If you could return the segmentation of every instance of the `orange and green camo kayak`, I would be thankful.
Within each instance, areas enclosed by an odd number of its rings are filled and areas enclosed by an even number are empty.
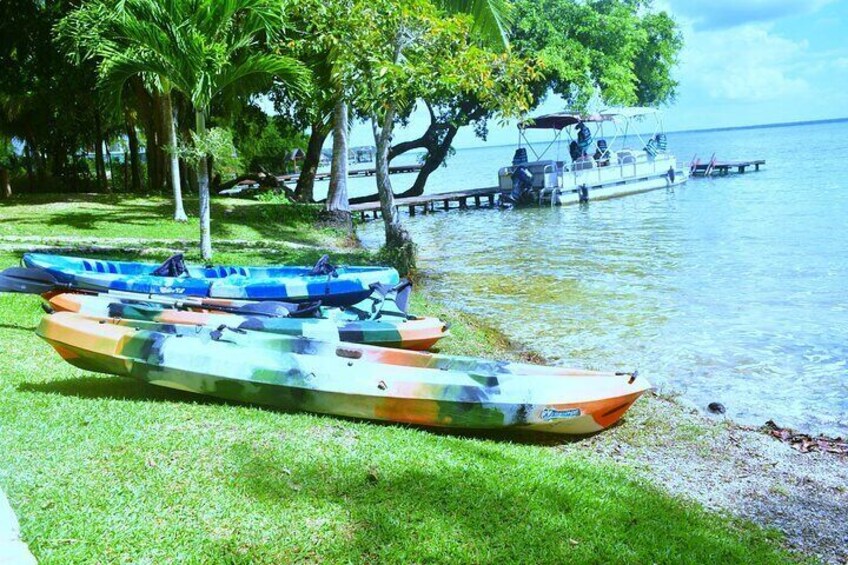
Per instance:
[[[220,326],[296,336],[302,336],[334,341],[342,341],[419,350],[428,349],[448,334],[447,324],[437,318],[427,317],[418,317],[387,309],[377,319],[360,319],[354,311],[335,308],[320,308],[320,317],[293,318],[225,313],[186,303],[177,308],[138,298],[116,297],[108,294],[92,295],[62,293],[49,298],[49,306],[56,311],[75,312],[91,318],[117,318],[122,323],[144,321],[193,326],[205,326],[213,329]]]
[[[36,332],[67,361],[83,369],[130,377],[161,386],[238,401],[340,416],[461,429],[523,429],[566,434],[584,434],[599,431],[618,421],[650,384],[635,373],[607,373],[475,359],[327,341],[239,329],[213,329],[138,321],[91,319],[76,313],[60,312],[44,316]]]

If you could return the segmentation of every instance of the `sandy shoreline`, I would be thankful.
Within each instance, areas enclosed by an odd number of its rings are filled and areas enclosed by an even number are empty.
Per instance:
[[[802,453],[785,443],[759,430],[741,426],[727,420],[708,417],[670,398],[651,394],[639,401],[618,426],[587,439],[557,447],[564,452],[587,451],[629,466],[642,476],[663,487],[672,494],[695,500],[710,509],[727,512],[781,532],[790,548],[830,563],[848,563],[848,457],[820,452]]]

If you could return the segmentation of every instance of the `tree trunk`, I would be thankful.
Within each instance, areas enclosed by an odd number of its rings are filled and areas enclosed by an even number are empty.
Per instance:
[[[161,187],[158,183],[157,165],[156,156],[156,132],[155,123],[151,116],[144,121],[145,139],[145,158],[147,178],[147,190],[151,193],[156,193],[161,191]]]
[[[372,117],[372,127],[376,145],[375,164],[375,175],[377,187],[388,243],[389,233],[398,222],[397,215],[388,167],[388,159],[389,139],[391,131],[391,123],[393,111],[389,109],[382,125],[377,116]]]
[[[39,192],[47,192],[46,180],[47,178],[46,155],[39,147],[34,152],[35,159],[36,175],[39,185]]]
[[[314,187],[315,177],[321,158],[321,150],[330,130],[330,125],[318,122],[312,124],[310,136],[301,171],[296,185],[295,194],[296,199],[302,202],[314,202]]]
[[[140,79],[135,78],[130,80],[136,96],[138,114],[145,138],[145,156],[147,179],[146,186],[149,193],[161,193],[161,179],[158,169],[157,153],[161,140],[158,133],[159,98],[157,94],[148,92]],[[139,167],[141,162],[139,157]]]
[[[431,105],[425,101],[430,114],[430,123],[423,135],[416,139],[399,143],[390,147],[388,155],[389,163],[398,156],[415,149],[427,149],[427,156],[412,186],[405,191],[394,196],[401,198],[415,197],[423,194],[429,175],[437,169],[445,160],[459,127],[451,122],[439,122]],[[352,204],[356,204],[374,202],[379,200],[379,195],[376,194],[349,199]]]
[[[396,197],[400,198],[404,198],[420,196],[423,194],[429,175],[435,171],[445,160],[451,147],[453,141],[459,128],[449,124],[445,129],[447,130],[444,136],[441,140],[434,140],[434,143],[427,145],[427,155],[421,169],[411,187]]]
[[[333,222],[344,226],[352,231],[352,224],[348,198],[347,180],[348,174],[348,113],[347,104],[341,99],[335,104],[333,122],[333,154],[329,189],[325,207],[327,217]]]
[[[131,113],[127,110],[126,117],[126,123],[129,151],[129,165],[131,180],[130,186],[133,193],[141,193],[141,177],[138,134],[136,129],[135,120]]]
[[[197,167],[197,174],[199,198],[200,232],[200,238],[201,256],[204,261],[211,261],[212,257],[210,207],[209,178],[208,163],[205,154],[199,161]],[[196,131],[198,135],[203,136],[206,130],[206,119],[204,110],[198,110],[196,113]]]
[[[35,177],[33,163],[33,158],[31,146],[31,141],[27,138],[25,145],[26,164],[29,189],[29,193],[31,194],[35,192]]]
[[[148,180],[148,187],[151,192],[162,193],[163,188],[162,163],[160,156],[163,139],[160,134],[161,132],[161,113],[159,109],[162,101],[158,95],[154,95],[151,105],[151,111],[148,120],[148,130],[146,134],[147,139],[146,152]]]
[[[174,220],[181,222],[187,221],[187,217],[184,210],[180,178],[179,158],[177,151],[177,146],[176,123],[177,122],[176,111],[172,104],[170,92],[165,92],[162,97],[163,105],[162,111],[164,123],[164,128],[168,136],[168,143],[169,147],[167,151],[169,156],[171,179],[175,209],[174,216]]]
[[[198,194],[197,185],[196,168],[186,163],[186,161],[180,158],[180,170],[181,186],[184,187],[189,194]]]
[[[407,275],[415,269],[415,248],[410,236],[399,220],[399,216],[395,206],[388,166],[389,162],[388,158],[394,117],[394,108],[390,103],[381,122],[376,116],[372,116],[372,128],[374,135],[376,148],[375,163],[375,174],[385,230],[386,241],[384,249],[384,257],[403,275]]]
[[[169,136],[164,119],[165,118],[163,109],[164,101],[161,94],[155,93],[153,98],[152,115],[155,142],[153,146],[153,154],[154,162],[153,171],[155,175],[155,186],[158,193],[162,194],[167,190],[166,173],[166,157],[164,149],[167,145]]]
[[[94,118],[95,130],[95,156],[96,182],[99,192],[105,192],[107,182],[106,178],[105,165],[103,151],[103,142],[101,118],[99,110],[95,110]]]
[[[12,191],[10,183],[9,172],[7,168],[3,167],[0,170],[0,184],[3,188],[3,193],[5,198],[10,198],[12,195]]]
[[[106,189],[106,193],[112,194],[112,186],[111,186],[114,181],[114,174],[112,158],[111,151],[107,142],[105,146],[108,165],[109,171],[109,177],[107,178]]]

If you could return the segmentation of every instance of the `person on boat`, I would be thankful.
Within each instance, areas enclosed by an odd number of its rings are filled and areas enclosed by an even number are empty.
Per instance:
[[[605,166],[609,165],[610,156],[607,143],[605,139],[599,139],[596,144],[596,151],[594,157],[597,166]]]
[[[576,161],[580,159],[584,156],[583,150],[580,147],[577,141],[573,140],[569,143],[569,151],[572,161]]]
[[[585,123],[581,121],[575,126],[577,130],[577,142],[582,152],[584,157],[592,143],[593,139],[591,131]]]

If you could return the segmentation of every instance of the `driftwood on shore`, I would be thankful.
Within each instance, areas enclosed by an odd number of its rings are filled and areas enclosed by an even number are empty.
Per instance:
[[[761,429],[766,433],[788,444],[800,452],[805,453],[816,451],[848,456],[848,440],[843,440],[843,438],[830,438],[823,436],[811,436],[807,434],[797,432],[788,428],[782,428],[776,424],[773,420],[768,420]]]

